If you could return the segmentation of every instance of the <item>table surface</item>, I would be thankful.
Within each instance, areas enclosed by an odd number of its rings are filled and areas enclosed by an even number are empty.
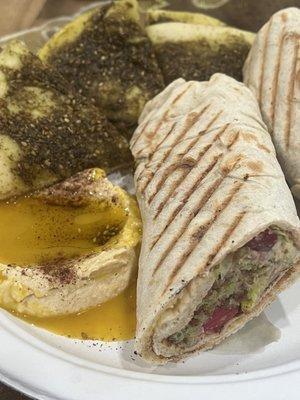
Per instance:
[[[26,396],[20,393],[0,383],[0,399],[3,400],[31,400]]]

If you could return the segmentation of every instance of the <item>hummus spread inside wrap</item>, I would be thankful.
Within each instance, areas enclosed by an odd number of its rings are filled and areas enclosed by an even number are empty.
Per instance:
[[[300,60],[299,56],[300,36],[300,8],[288,8],[278,12],[264,25],[257,35],[244,67],[244,82],[254,93],[260,105],[262,116],[270,131],[281,165],[294,194],[300,199],[300,137],[299,133],[300,113],[300,93],[299,76]]]
[[[145,106],[131,143],[132,151],[137,163],[135,178],[136,189],[143,220],[143,238],[139,269],[138,287],[137,330],[137,349],[145,360],[158,364],[182,358],[194,352],[211,348],[242,327],[245,323],[258,314],[275,298],[277,293],[294,281],[299,271],[300,224],[292,197],[276,157],[273,144],[261,117],[256,99],[246,86],[223,74],[216,74],[207,82],[176,80]]]

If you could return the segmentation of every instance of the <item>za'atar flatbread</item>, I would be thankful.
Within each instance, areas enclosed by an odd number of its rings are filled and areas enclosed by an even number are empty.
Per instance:
[[[188,22],[184,22],[186,19],[178,14],[173,18],[174,22],[164,22],[151,25],[146,28],[147,35],[152,43],[158,63],[163,75],[165,84],[168,84],[177,78],[181,77],[187,80],[197,80],[201,81],[209,79],[215,72],[221,72],[242,81],[242,72],[243,66],[252,44],[255,36],[253,33],[225,26],[218,26],[208,21],[201,23],[198,18],[198,23]]]
[[[176,80],[145,106],[136,131],[131,142],[131,148],[137,163],[135,178],[136,189],[143,220],[143,239],[139,267],[137,320],[137,349],[145,360],[158,364],[177,360],[199,351],[211,348],[242,327],[252,318],[260,313],[276,296],[282,290],[295,280],[299,272],[300,225],[293,199],[277,160],[271,138],[262,120],[257,102],[253,94],[246,86],[222,74],[216,74],[207,82]]]
[[[70,87],[69,83],[53,68],[43,63],[36,55],[32,54],[23,42],[11,41],[0,52],[0,125],[1,129],[0,140],[0,199],[4,200],[43,188],[64,180],[83,170],[95,167],[100,167],[107,171],[111,171],[122,166],[131,165],[132,159],[127,141],[106,118],[103,113]]]

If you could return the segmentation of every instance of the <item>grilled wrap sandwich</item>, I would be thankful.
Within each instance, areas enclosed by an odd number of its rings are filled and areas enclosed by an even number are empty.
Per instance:
[[[262,120],[256,98],[246,86],[223,74],[216,74],[207,82],[176,80],[145,106],[131,142],[131,148],[136,161],[135,184],[143,221],[143,237],[139,268],[137,303],[137,321],[136,348],[144,359],[155,364],[162,364],[170,360],[176,361],[193,353],[211,348],[242,327],[249,320],[260,313],[276,296],[282,290],[294,281],[299,273],[300,224],[292,197],[277,159],[271,139]]]
[[[254,93],[259,103],[263,118],[269,129],[282,167],[295,195],[300,199],[300,137],[299,133],[300,113],[300,97],[299,74],[300,62],[299,54],[300,38],[300,8],[290,8],[278,12],[268,21],[258,33],[245,65],[244,70],[244,82]]]

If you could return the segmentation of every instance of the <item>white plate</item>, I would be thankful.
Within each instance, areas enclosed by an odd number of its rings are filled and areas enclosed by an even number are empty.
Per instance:
[[[163,367],[148,367],[133,353],[132,342],[106,344],[72,340],[57,336],[31,326],[15,318],[4,311],[0,311],[0,379],[18,389],[39,399],[55,400],[134,399],[140,397],[145,400],[162,399],[181,400],[187,393],[190,399],[206,396],[211,400],[218,399],[245,400],[265,398],[275,400],[283,399],[294,400],[299,399],[300,387],[300,308],[299,301],[300,282],[281,295],[279,299],[269,307],[263,315],[248,324],[245,328],[212,351],[203,353],[184,362]]]
[[[184,362],[163,367],[148,367],[132,351],[133,342],[106,344],[99,342],[79,341],[63,338],[26,324],[4,311],[0,311],[0,380],[33,397],[46,400],[80,400],[149,399],[182,400],[185,396],[191,399],[226,400],[259,400],[263,398],[275,400],[295,400],[300,398],[300,305],[299,300],[300,282],[288,290],[259,317],[248,324],[245,328],[212,351],[203,353]],[[57,28],[69,21],[70,17],[63,17],[49,22],[42,27],[3,38],[1,42],[20,37],[28,43],[32,50],[37,50]]]

